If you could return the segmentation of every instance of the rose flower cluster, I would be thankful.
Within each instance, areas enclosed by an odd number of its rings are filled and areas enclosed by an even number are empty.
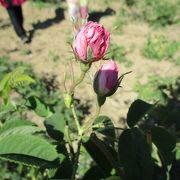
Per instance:
[[[91,64],[94,62],[101,60],[105,55],[108,49],[110,40],[110,33],[101,25],[97,23],[90,21],[89,21],[82,27],[76,35],[74,39],[73,45],[73,49],[76,56],[82,63],[87,64]],[[109,59],[105,64],[101,66],[99,70],[95,74],[93,86],[94,86],[94,90],[96,93],[98,97],[104,97],[111,96],[116,90],[119,86],[118,69],[118,67],[116,63],[111,59]]]

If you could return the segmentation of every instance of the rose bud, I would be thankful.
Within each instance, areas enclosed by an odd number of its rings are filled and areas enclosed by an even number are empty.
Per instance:
[[[86,20],[88,16],[88,7],[86,6],[81,6],[80,9],[80,15],[81,19],[82,19]]]
[[[77,34],[74,40],[73,47],[75,55],[83,62],[86,63],[97,61],[104,57],[105,54],[109,46],[110,33],[101,25],[97,23],[90,21],[84,25]]]
[[[93,85],[94,89],[94,90],[99,97],[105,97],[110,96],[115,93],[119,85],[118,73],[118,69],[117,65],[113,60],[109,60],[106,64],[102,65],[98,72],[96,72]]]
[[[86,20],[88,16],[88,0],[80,0],[80,15],[81,19]]]

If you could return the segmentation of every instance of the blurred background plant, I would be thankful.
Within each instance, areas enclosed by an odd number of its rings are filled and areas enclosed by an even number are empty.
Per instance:
[[[180,48],[180,42],[173,41],[169,41],[166,36],[165,36],[161,34],[150,34],[147,39],[147,41],[144,46],[142,52],[143,55],[148,58],[155,59],[159,61],[163,60],[164,59],[172,59],[172,62],[174,56],[178,51]]]
[[[133,64],[133,62],[125,56],[127,55],[127,54],[132,52],[133,51],[133,47],[130,48],[132,49],[126,50],[124,46],[116,44],[117,43],[112,43],[111,41],[110,46],[108,50],[107,57],[107,58],[111,58],[119,62],[120,63],[124,63],[126,67],[131,67]]]
[[[46,74],[41,77],[37,76],[34,72],[31,66],[26,63],[18,62],[13,62],[7,57],[0,57],[0,77],[2,77],[9,72],[13,71],[15,69],[20,66],[25,67],[27,74],[31,74],[31,77],[37,82],[28,86],[22,84],[20,87],[15,88],[15,90],[11,97],[11,101],[14,102],[15,106],[9,105],[5,107],[1,105],[0,112],[0,120],[1,124],[7,121],[11,121],[21,119],[29,121],[29,115],[30,111],[28,107],[36,113],[42,116],[46,116],[49,111],[46,106],[50,107],[52,112],[58,112],[60,116],[64,117],[69,123],[69,127],[73,133],[76,131],[75,124],[72,117],[70,110],[66,108],[62,99],[61,100],[61,95],[59,91],[59,84],[55,75]],[[10,179],[32,179],[35,177],[41,179],[46,178],[47,174],[42,173],[35,168],[27,167],[23,165],[18,165],[11,162],[3,161],[3,157],[0,163],[0,178],[3,179],[5,178]],[[89,108],[88,104],[81,104],[80,100],[76,99],[75,102],[75,106],[78,106],[79,111],[76,112],[79,118],[83,119],[83,117],[89,113]],[[89,159],[85,153],[80,157],[84,160]],[[80,166],[80,175],[86,170]],[[34,99],[37,105],[33,106]],[[40,125],[43,122],[40,120]],[[37,97],[36,99],[33,97]]]

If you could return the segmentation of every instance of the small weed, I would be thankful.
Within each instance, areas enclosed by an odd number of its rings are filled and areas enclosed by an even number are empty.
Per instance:
[[[60,0],[60,2],[57,0],[31,0],[32,5],[39,9],[47,8],[51,6],[59,6],[61,2]]]
[[[177,5],[179,4],[173,3],[172,2],[165,0],[167,1],[151,0],[145,0],[145,3],[143,11],[144,18],[150,25],[159,26],[164,26],[173,24],[177,22]]]
[[[180,42],[176,42],[174,41],[170,42],[164,35],[159,35],[155,34],[157,35],[151,35],[149,36],[145,45],[142,51],[142,54],[146,57],[152,59],[158,59],[156,60],[161,61],[162,59],[166,59],[171,58],[173,57],[180,47]]]
[[[167,87],[171,84],[175,84],[176,80],[176,77],[169,77],[163,78],[156,75],[153,75],[148,78],[148,82],[146,84],[142,84],[139,82],[136,83],[134,89],[139,93],[138,98],[139,98],[146,101],[151,102],[157,102],[161,104],[165,104],[168,94],[166,91]]]
[[[50,50],[48,54],[48,59],[54,62],[58,62],[60,59],[58,54],[56,54],[56,52]]]
[[[124,46],[123,46],[116,44],[112,43],[109,48],[109,50],[107,54],[108,57],[113,59],[121,63],[125,63],[125,66],[128,67],[132,66],[133,62],[132,64],[132,61],[131,61],[126,58],[126,54],[128,53]]]
[[[123,8],[122,7],[116,17],[115,21],[113,25],[114,29],[114,32],[118,34],[118,33],[122,33],[123,31],[123,27],[128,23],[128,19],[129,15],[126,9]]]
[[[27,49],[22,49],[20,52],[21,55],[26,55],[24,56],[29,55],[32,53],[31,50]]]

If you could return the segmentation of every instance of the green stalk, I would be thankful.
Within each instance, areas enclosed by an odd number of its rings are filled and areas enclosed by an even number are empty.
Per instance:
[[[78,135],[81,136],[82,134],[82,130],[77,116],[75,109],[74,104],[71,105],[71,110],[76,124],[78,132]]]
[[[83,80],[85,76],[86,72],[82,71],[81,70],[81,74],[79,78],[70,88],[70,95],[73,96],[74,94],[75,89]]]
[[[85,132],[89,130],[92,126],[95,120],[99,115],[100,114],[101,106],[99,103],[98,99],[97,97],[96,106],[96,111],[94,116],[90,119],[88,121],[83,128],[84,133]]]
[[[90,68],[91,67],[91,63],[85,64],[82,62],[80,62],[81,73],[79,78],[78,78],[76,82],[74,82],[72,86],[70,88],[70,93],[69,93],[72,97],[74,94],[75,88],[82,82],[87,72]]]
[[[81,145],[82,143],[82,139],[81,138],[83,137],[80,137],[78,144],[77,150],[74,162],[73,166],[73,170],[71,178],[71,180],[75,180],[75,178],[78,167],[79,158]]]

